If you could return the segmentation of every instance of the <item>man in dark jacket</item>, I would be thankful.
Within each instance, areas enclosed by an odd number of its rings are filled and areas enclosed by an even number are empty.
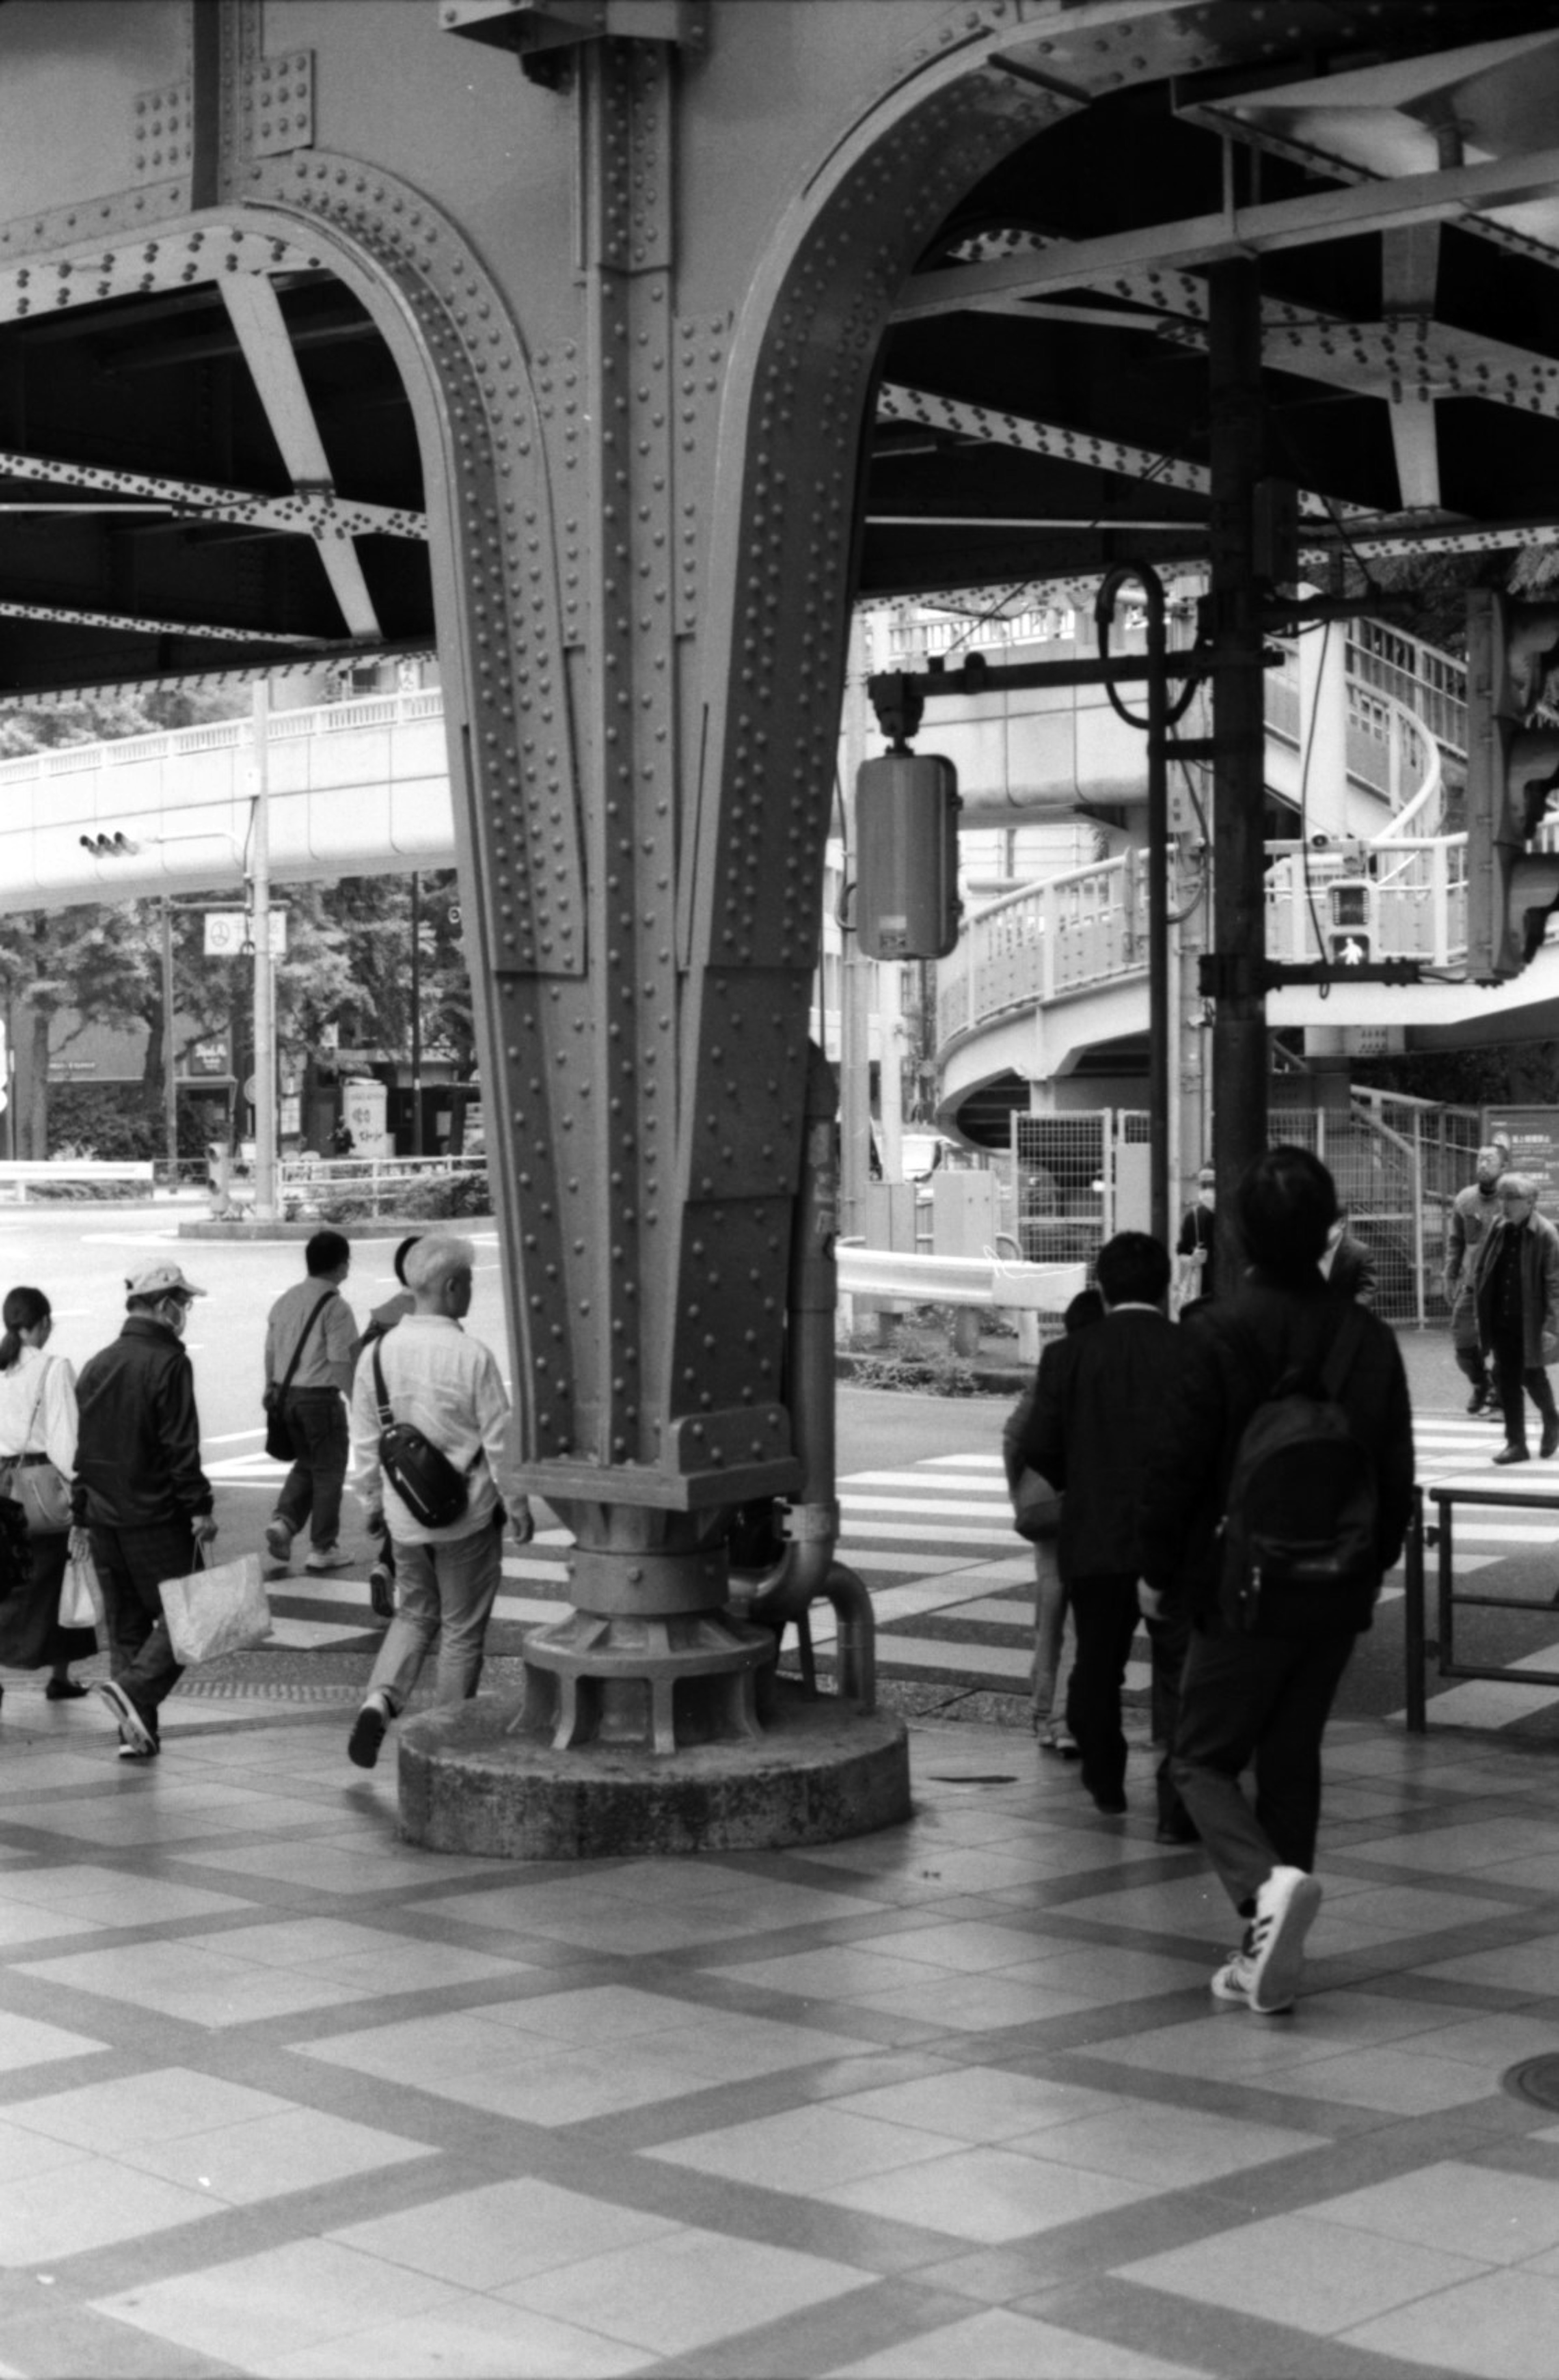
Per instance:
[[[1338,1208],[1332,1176],[1309,1151],[1288,1146],[1269,1150],[1248,1167],[1236,1192],[1236,1222],[1251,1271],[1239,1293],[1211,1307],[1183,1337],[1184,1366],[1176,1393],[1163,1402],[1148,1454],[1139,1523],[1145,1608],[1191,1621],[1172,1767],[1175,1779],[1221,1880],[1248,1925],[1243,1942],[1211,1980],[1214,1998],[1273,2015],[1291,2006],[1321,1889],[1311,1873],[1321,1808],[1321,1747],[1329,1710],[1358,1632],[1368,1627],[1381,1575],[1398,1559],[1410,1513],[1414,1474],[1411,1411],[1401,1356],[1390,1330],[1327,1283],[1317,1268]],[[1318,1379],[1340,1330],[1352,1335],[1354,1350],[1336,1398],[1375,1472],[1375,1544],[1370,1573],[1326,1612],[1318,1599],[1315,1632],[1293,1636],[1248,1632],[1225,1597],[1221,1535],[1239,1443],[1251,1415],[1286,1373]],[[1254,1809],[1239,1788],[1242,1770],[1255,1763]]]
[[[143,1267],[128,1281],[127,1319],[116,1341],[86,1362],[78,1383],[79,1419],[75,1488],[76,1521],[88,1528],[107,1615],[114,1677],[96,1689],[119,1724],[122,1758],[150,1758],[159,1751],[159,1707],[183,1671],[175,1658],[162,1606],[161,1583],[193,1572],[196,1547],[215,1537],[213,1494],[200,1462],[200,1432],[189,1358],[180,1343],[192,1298],[205,1294],[171,1261],[160,1259]]]
[[[1537,1182],[1529,1175],[1507,1172],[1498,1184],[1499,1217],[1483,1237],[1473,1261],[1471,1291],[1480,1347],[1492,1365],[1507,1441],[1492,1460],[1498,1465],[1529,1461],[1525,1402],[1529,1392],[1538,1407],[1542,1425],[1539,1453],[1546,1459],[1559,1451],[1559,1415],[1546,1367],[1559,1358],[1559,1232],[1536,1211]]]
[[[1066,1724],[1079,1749],[1082,1782],[1102,1813],[1124,1813],[1127,1744],[1121,1723],[1121,1687],[1139,1621],[1137,1512],[1143,1452],[1151,1427],[1179,1375],[1179,1335],[1163,1312],[1172,1269],[1166,1250],[1147,1233],[1119,1232],[1100,1250],[1095,1278],[1106,1309],[1102,1324],[1052,1344],[1041,1357],[1031,1416],[1018,1450],[1023,1462],[1065,1492],[1057,1550],[1076,1628],[1077,1654],[1066,1701]],[[1166,1733],[1173,1730],[1175,1682],[1184,1645],[1184,1627],[1151,1621],[1155,1706]],[[1194,1835],[1171,1779],[1166,1756],[1158,1771],[1160,1840],[1187,1840]]]

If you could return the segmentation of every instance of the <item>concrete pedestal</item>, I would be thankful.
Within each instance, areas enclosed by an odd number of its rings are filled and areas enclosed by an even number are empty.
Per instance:
[[[636,1746],[592,1743],[557,1754],[543,1735],[508,1731],[519,1717],[516,1706],[483,1699],[424,1714],[402,1725],[399,1742],[399,1798],[406,1839],[432,1849],[513,1859],[566,1859],[681,1854],[703,1850],[769,1849],[844,1839],[905,1821],[910,1814],[907,1743],[904,1723],[889,1713],[860,1714],[832,1697],[810,1700],[781,1682],[761,1738],[686,1747],[668,1759]]]

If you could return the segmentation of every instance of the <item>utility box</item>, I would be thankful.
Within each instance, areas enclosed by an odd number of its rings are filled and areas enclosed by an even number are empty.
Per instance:
[[[891,752],[864,762],[858,772],[856,799],[857,849],[856,923],[860,952],[877,961],[944,958],[956,948],[961,907],[957,893],[957,813],[960,807],[954,765],[943,757],[907,751]]]
[[[937,1257],[980,1257],[995,1249],[997,1229],[997,1178],[992,1171],[939,1171],[932,1175],[933,1252]]]

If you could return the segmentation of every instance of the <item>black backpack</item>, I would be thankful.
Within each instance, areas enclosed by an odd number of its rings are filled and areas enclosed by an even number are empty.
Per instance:
[[[1225,1621],[1237,1632],[1292,1640],[1366,1626],[1380,1581],[1378,1496],[1373,1458],[1356,1435],[1339,1399],[1369,1328],[1365,1316],[1350,1306],[1318,1372],[1313,1360],[1290,1364],[1257,1407],[1239,1439],[1220,1531],[1221,1607]]]
[[[415,1423],[395,1421],[377,1346],[372,1346],[371,1358],[379,1419],[383,1427],[378,1447],[380,1469],[416,1521],[426,1528],[448,1527],[464,1514],[469,1501],[469,1471],[460,1471]],[[482,1457],[480,1447],[471,1467]]]

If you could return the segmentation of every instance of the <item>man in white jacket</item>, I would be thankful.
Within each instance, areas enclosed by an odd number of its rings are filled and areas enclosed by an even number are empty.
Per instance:
[[[437,1640],[436,1700],[452,1705],[474,1695],[481,1670],[484,1637],[499,1582],[504,1512],[495,1475],[503,1455],[509,1402],[492,1352],[460,1328],[471,1303],[474,1247],[468,1239],[435,1234],[421,1238],[407,1256],[405,1276],[414,1310],[360,1356],[354,1380],[351,1412],[355,1488],[365,1504],[370,1534],[386,1527],[395,1546],[399,1598],[348,1740],[348,1758],[365,1769],[375,1766],[387,1726],[405,1708],[431,1647]],[[382,1368],[385,1400],[396,1422],[415,1424],[468,1483],[464,1511],[446,1525],[432,1528],[419,1521],[381,1470],[380,1439],[384,1427],[373,1359]],[[512,1515],[515,1536],[523,1544],[533,1531],[528,1504]]]

